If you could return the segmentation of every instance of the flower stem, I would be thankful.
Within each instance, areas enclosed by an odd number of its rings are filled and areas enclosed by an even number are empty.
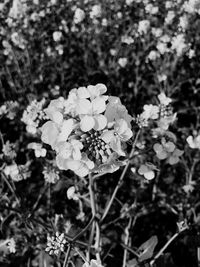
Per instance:
[[[88,260],[90,260],[90,253],[91,247],[94,237],[96,222],[95,223],[96,217],[96,207],[94,191],[94,182],[93,178],[91,174],[89,174],[89,187],[90,201],[92,213],[92,215],[94,219],[92,223],[92,227],[89,241],[88,250]]]
[[[14,196],[18,204],[20,205],[20,201],[15,192],[15,190],[14,187],[13,189],[14,185],[13,183],[13,188],[10,182],[8,180],[5,174],[2,172],[2,175],[1,175],[3,179],[12,193]]]
[[[154,263],[162,254],[172,242],[173,241],[178,237],[180,233],[181,233],[187,229],[189,228],[186,227],[184,228],[180,231],[174,234],[168,241],[160,250],[154,257],[152,261],[150,262],[150,266],[153,266]]]
[[[94,215],[89,222],[83,230],[75,236],[72,240],[72,242],[74,242],[81,236],[86,232],[93,222],[95,218]]]
[[[63,267],[67,267],[68,266],[69,258],[71,250],[71,244],[69,244],[68,248],[66,253],[64,262]]]
[[[100,221],[102,223],[106,217],[112,205],[118,191],[121,185],[127,171],[130,163],[130,158],[132,158],[134,153],[136,144],[140,133],[140,130],[139,130],[136,135],[135,139],[133,143],[132,149],[129,156],[129,159],[125,167],[124,168],[122,173],[117,184],[109,202],[106,208]]]
[[[125,229],[125,246],[128,246],[129,242],[130,229],[132,224],[133,218],[131,217],[130,216],[129,221],[127,227]],[[123,262],[123,266],[121,267],[126,267],[126,264],[128,252],[127,248],[124,248]]]

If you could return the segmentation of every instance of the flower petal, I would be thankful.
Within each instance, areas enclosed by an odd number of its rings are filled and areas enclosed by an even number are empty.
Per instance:
[[[69,159],[65,159],[59,155],[57,155],[56,160],[57,165],[59,169],[63,170],[67,170],[69,169],[73,171],[75,171],[79,169],[81,165],[81,161],[77,160]]]
[[[79,98],[83,99],[91,97],[90,96],[90,95],[86,87],[79,87],[77,90],[77,94]]]
[[[106,107],[106,105],[105,101],[102,97],[98,97],[93,100],[92,101],[92,108],[93,114],[99,114],[105,111]]]
[[[125,156],[125,154],[123,150],[122,150],[120,138],[115,137],[115,138],[111,140],[110,144],[111,148],[121,156]]]
[[[167,152],[163,150],[163,151],[160,152],[155,155],[161,160],[163,160],[167,158],[168,157],[168,153]]]
[[[127,128],[127,129],[124,133],[120,135],[120,137],[122,140],[123,141],[128,141],[133,135],[133,133],[131,129],[129,128]]]
[[[141,175],[143,175],[149,171],[148,167],[146,165],[142,164],[138,170],[138,173]]]
[[[90,101],[87,99],[79,99],[77,103],[76,110],[77,114],[81,115],[84,114],[82,115],[90,114],[92,109],[92,105]]]
[[[41,138],[42,141],[47,144],[51,145],[51,146],[53,149],[56,142],[57,138],[57,137],[59,133],[58,128],[55,123],[54,123],[50,121],[49,121],[45,123],[41,128],[42,133]]]
[[[61,131],[58,137],[57,141],[60,142],[67,141],[68,138],[72,131],[74,126],[74,122],[73,119],[67,119],[69,120],[65,120],[62,125],[61,127]]]
[[[90,131],[94,126],[95,125],[95,121],[93,117],[91,116],[85,116],[81,119],[80,126],[81,130],[84,132]]]
[[[170,142],[165,143],[164,146],[166,151],[169,152],[173,152],[174,151],[176,147],[174,143],[169,141]]]
[[[152,180],[155,176],[155,175],[154,171],[150,170],[148,172],[144,173],[144,177],[148,180]]]
[[[101,136],[101,139],[106,143],[110,143],[111,141],[115,136],[114,137],[114,132],[115,131],[112,130],[104,132]]]
[[[127,130],[128,126],[127,122],[123,119],[119,119],[119,121],[118,119],[114,127],[115,131],[120,135],[121,135]]]
[[[179,161],[179,157],[177,156],[171,156],[168,160],[169,164],[172,165],[177,164]]]
[[[107,119],[104,115],[100,114],[101,115],[98,115],[94,117],[95,123],[94,127],[93,128],[97,131],[99,131],[105,128],[107,124]]]
[[[163,146],[161,144],[155,143],[157,144],[154,144],[153,148],[156,153],[161,153],[163,150]]]

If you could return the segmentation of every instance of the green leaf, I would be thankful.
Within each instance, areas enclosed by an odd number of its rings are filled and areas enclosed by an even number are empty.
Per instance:
[[[158,242],[157,236],[153,236],[149,239],[138,248],[138,252],[139,256],[138,260],[141,262],[146,260],[152,257],[153,255],[154,250]]]

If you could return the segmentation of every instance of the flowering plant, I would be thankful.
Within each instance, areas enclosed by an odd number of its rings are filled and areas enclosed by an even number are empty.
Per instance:
[[[44,143],[49,144],[56,153],[56,160],[58,167],[62,170],[72,170],[79,176],[83,177],[93,172],[97,173],[102,172],[112,172],[118,169],[120,165],[118,158],[121,156],[126,157],[126,142],[130,140],[133,135],[130,124],[132,119],[125,107],[121,103],[119,98],[115,97],[109,97],[103,94],[108,90],[104,84],[98,84],[94,86],[80,87],[77,89],[72,89],[69,93],[68,99],[61,98],[56,100],[51,101],[45,112],[49,119],[41,128],[42,133],[41,138]]]

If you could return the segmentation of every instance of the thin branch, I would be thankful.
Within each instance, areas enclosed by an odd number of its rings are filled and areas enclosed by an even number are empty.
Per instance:
[[[72,240],[72,242],[74,242],[87,231],[93,222],[95,218],[94,215],[89,222],[83,230],[75,236]]]
[[[188,229],[188,227],[184,227],[182,230],[174,234],[168,241],[160,250],[154,257],[151,261],[150,264],[150,266],[153,266],[154,263],[162,254],[172,242],[173,241],[177,238],[180,234],[181,233],[186,230]]]
[[[116,187],[108,204],[107,207],[106,207],[102,217],[100,221],[102,223],[107,215],[112,205],[118,191],[121,185],[127,171],[130,163],[130,161],[129,159],[120,177]],[[134,154],[135,148],[140,132],[140,130],[139,130],[136,135],[132,148],[131,152],[130,153],[129,158],[132,158],[133,154]]]
[[[67,267],[69,262],[69,259],[71,250],[71,246],[69,243],[68,247],[65,257],[65,258],[64,262],[63,267]]]

